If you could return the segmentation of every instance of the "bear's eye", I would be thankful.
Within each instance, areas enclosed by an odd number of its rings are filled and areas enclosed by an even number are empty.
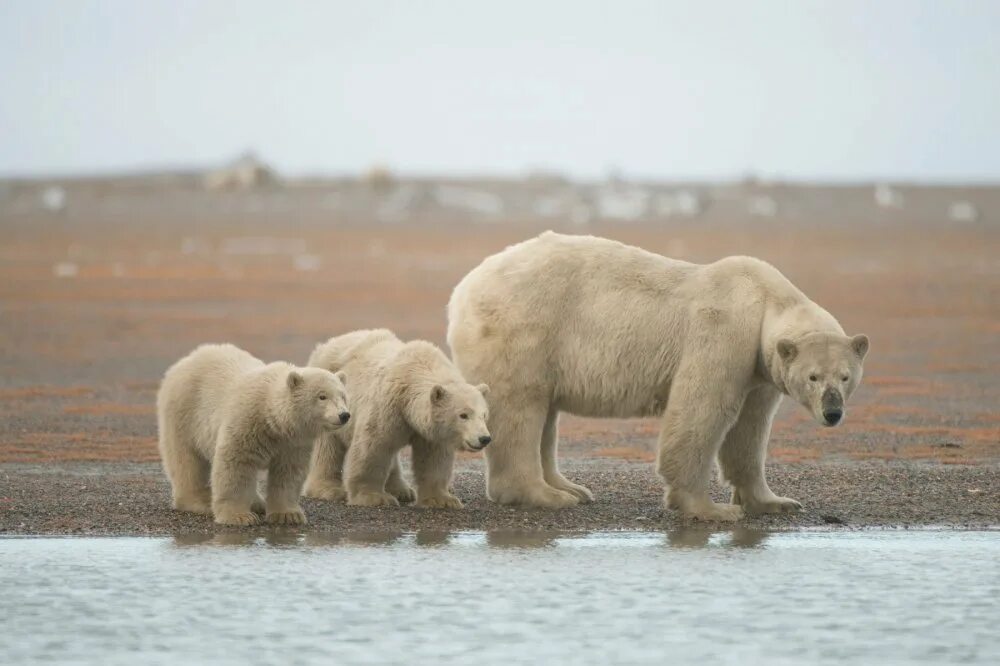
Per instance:
[[[462,413],[458,416],[463,420],[467,420],[469,417],[470,416],[466,413]]]
[[[813,374],[812,373],[809,377],[809,380],[812,382],[816,382],[818,379],[817,375]]]
[[[842,382],[846,382],[850,379],[849,375],[844,374],[841,378]]]
[[[325,394],[319,394],[318,399],[322,401],[328,400],[327,399],[327,395]]]

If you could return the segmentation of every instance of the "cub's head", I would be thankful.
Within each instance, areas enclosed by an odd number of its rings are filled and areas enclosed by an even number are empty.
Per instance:
[[[440,440],[453,442],[456,448],[471,451],[479,451],[486,447],[492,440],[487,426],[488,408],[485,397],[488,393],[488,387],[484,384],[473,386],[465,383],[458,382],[445,385],[434,385],[430,392],[433,427],[436,435]]]
[[[297,418],[304,422],[315,424],[327,430],[338,428],[347,423],[350,417],[347,394],[344,383],[345,376],[343,372],[333,373],[323,369],[309,367],[290,370],[285,380],[292,399]]]
[[[787,339],[778,340],[776,349],[781,367],[781,374],[788,394],[806,407],[821,425],[834,426],[842,422],[845,414],[845,403],[861,381],[863,370],[862,363],[869,349],[869,338],[864,335],[848,336],[824,333],[814,333],[794,342]]]

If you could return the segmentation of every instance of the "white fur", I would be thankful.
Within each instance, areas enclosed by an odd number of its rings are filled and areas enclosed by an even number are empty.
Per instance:
[[[488,438],[486,386],[470,387],[439,348],[425,341],[401,342],[391,331],[383,329],[357,331],[333,338],[317,346],[308,365],[345,373],[352,411],[355,415],[348,428],[322,436],[317,443],[305,491],[306,496],[337,500],[345,498],[353,505],[397,505],[399,501],[412,501],[415,494],[399,473],[398,452],[407,445],[412,447],[417,507],[460,508],[462,504],[450,491],[454,456],[457,449],[479,450],[484,446],[479,438]]]
[[[307,471],[313,442],[320,432],[342,426],[342,414],[347,412],[347,397],[341,376],[314,368],[299,368],[283,362],[267,364],[231,344],[200,346],[167,370],[157,397],[160,454],[172,488],[175,509],[213,514],[218,524],[254,525],[265,512],[267,522],[297,524],[306,522],[297,498]],[[257,493],[257,475],[260,470],[268,470],[266,503]]]
[[[747,511],[780,511],[798,508],[798,502],[773,494],[764,478],[764,462],[771,421],[783,393],[792,395],[817,415],[822,413],[822,389],[836,390],[845,401],[861,379],[861,363],[869,341],[864,336],[846,337],[837,321],[766,262],[747,257],[729,257],[705,266],[678,261],[606,239],[546,233],[487,258],[458,284],[450,299],[448,339],[456,366],[471,381],[487,381],[492,389],[490,428],[496,440],[487,450],[488,496],[496,502],[560,508],[592,500],[590,491],[563,478],[556,462],[558,416],[561,411],[596,417],[662,416],[657,469],[668,486],[664,502],[691,517],[732,521]],[[711,472],[717,457],[723,475],[734,487],[734,504],[714,504],[708,494]],[[786,342],[797,351],[784,359],[777,354],[778,341]]]

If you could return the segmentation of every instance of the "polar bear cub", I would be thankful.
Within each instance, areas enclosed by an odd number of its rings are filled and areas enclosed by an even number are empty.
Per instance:
[[[175,509],[213,514],[217,524],[250,525],[260,524],[260,514],[266,514],[266,522],[276,524],[303,524],[307,521],[298,501],[315,439],[321,433],[343,426],[350,417],[343,376],[315,368],[300,368],[281,362],[267,364],[232,344],[202,345],[167,369],[157,397],[160,454],[172,488]],[[257,492],[258,471],[268,470],[266,502]]]
[[[400,473],[398,454],[404,446],[411,445],[417,507],[461,508],[462,502],[449,491],[456,450],[480,451],[492,441],[486,423],[488,416],[487,385],[470,386],[439,348],[425,341],[402,342],[390,331],[382,329],[354,331],[319,344],[310,357],[308,365],[344,373],[350,393],[350,410],[355,416],[348,427],[322,435],[317,443],[304,492],[306,496],[334,500],[347,499],[349,504],[367,506],[392,505],[413,500],[415,495]]]

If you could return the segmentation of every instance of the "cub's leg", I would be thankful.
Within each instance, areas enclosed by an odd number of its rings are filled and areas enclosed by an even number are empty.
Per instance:
[[[770,386],[756,388],[748,394],[735,424],[725,437],[719,453],[719,460],[722,477],[733,486],[732,504],[742,505],[745,511],[751,514],[793,512],[801,509],[801,504],[793,499],[778,496],[769,488],[765,476],[765,461],[769,436],[773,418],[781,399],[780,391]]]
[[[424,441],[414,442],[412,449],[413,461],[413,469],[417,490],[416,506],[426,508],[462,508],[462,502],[449,491],[452,477],[455,452],[453,448]]]
[[[593,495],[589,489],[584,486],[571,482],[562,476],[558,468],[557,459],[559,410],[551,406],[542,432],[541,443],[541,458],[543,470],[543,478],[548,485],[556,489],[571,493],[583,503],[589,503],[593,501]]]
[[[337,433],[325,433],[317,439],[312,456],[312,459],[303,494],[307,497],[335,501],[343,501],[347,495],[343,481],[344,464],[348,448],[348,444]]]
[[[305,514],[298,502],[304,480],[307,474],[313,447],[293,445],[274,456],[269,465],[266,502],[266,522],[273,524],[301,525],[307,522]]]
[[[392,466],[386,484],[385,491],[397,498],[401,502],[414,502],[416,495],[412,487],[407,483],[403,477],[398,454],[393,459]]]
[[[217,523],[231,525],[258,525],[262,519],[254,511],[254,505],[260,501],[257,489],[257,478],[259,463],[239,453],[238,448],[226,435],[221,434],[217,445],[211,471],[212,510]]]
[[[398,506],[399,501],[385,489],[398,449],[393,438],[375,428],[369,428],[367,424],[359,421],[355,427],[355,436],[348,450],[345,464],[344,479],[348,497],[348,504],[359,506]]]
[[[164,468],[172,487],[173,507],[178,510],[204,514],[212,513],[210,482],[210,463],[183,436],[170,418],[162,418],[159,436],[159,448]]]

